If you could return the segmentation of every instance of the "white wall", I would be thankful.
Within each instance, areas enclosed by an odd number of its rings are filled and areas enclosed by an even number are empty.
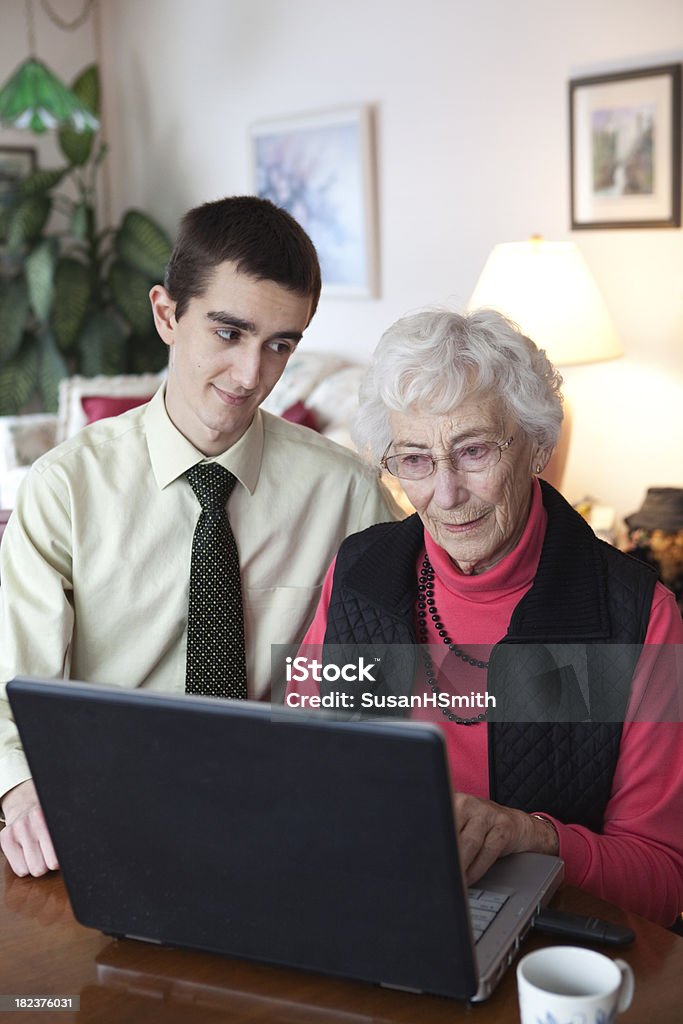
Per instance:
[[[376,106],[382,295],[376,300],[324,299],[304,342],[311,347],[367,355],[390,321],[408,310],[433,302],[463,308],[494,242],[524,239],[535,230],[551,240],[572,237],[569,228],[567,85],[569,77],[683,60],[683,4],[678,0],[489,0],[213,0],[104,0],[102,5],[104,81],[114,215],[134,204],[151,211],[171,230],[184,210],[206,199],[250,190],[248,126],[256,120],[355,103],[371,102]],[[683,485],[683,231],[580,231],[574,235],[595,274],[612,313],[626,354],[622,361],[567,370],[566,379],[574,410],[574,435],[564,490],[572,501],[589,492],[625,515],[639,506],[647,485]],[[58,0],[70,9],[76,0]]]

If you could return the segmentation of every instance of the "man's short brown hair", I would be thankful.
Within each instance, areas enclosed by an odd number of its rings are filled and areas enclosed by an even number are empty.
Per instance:
[[[219,265],[228,261],[234,263],[238,271],[259,280],[273,281],[292,291],[311,298],[311,319],[317,307],[321,288],[320,266],[314,245],[304,230],[288,212],[269,201],[252,196],[237,196],[206,203],[189,211],[182,219],[173,251],[167,266],[164,283],[167,291],[176,304],[175,313],[177,321],[184,314],[191,299],[203,295],[212,274]]]

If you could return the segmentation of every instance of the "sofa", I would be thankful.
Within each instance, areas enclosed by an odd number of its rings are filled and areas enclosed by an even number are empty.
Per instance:
[[[57,444],[71,437],[89,422],[120,413],[149,399],[164,380],[166,373],[86,378],[75,375],[61,381],[57,413],[7,417],[0,417],[0,509],[7,511],[14,505],[18,488],[33,462]],[[341,445],[352,447],[350,423],[357,404],[358,391],[365,369],[364,364],[335,355],[300,349],[290,359],[279,382],[262,407],[268,411],[318,431]],[[390,477],[386,483],[400,501],[403,494]],[[0,519],[0,536],[4,526]]]
[[[57,444],[71,437],[87,424],[103,417],[118,414],[149,399],[164,378],[164,374],[143,374],[123,376],[101,376],[90,378],[75,376],[62,379],[59,390],[57,414],[42,413],[22,416],[0,417],[0,509],[10,509],[14,505],[18,488],[33,462]]]
[[[0,541],[2,540],[2,536],[10,514],[10,510],[0,510]]]

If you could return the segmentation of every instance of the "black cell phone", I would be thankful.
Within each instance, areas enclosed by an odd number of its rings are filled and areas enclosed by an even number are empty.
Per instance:
[[[616,925],[598,918],[545,908],[540,911],[534,921],[533,928],[542,933],[564,938],[616,946],[625,946],[633,942],[635,937],[634,932],[622,925]]]

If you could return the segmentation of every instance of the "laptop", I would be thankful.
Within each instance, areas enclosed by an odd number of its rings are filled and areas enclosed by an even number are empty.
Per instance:
[[[474,889],[480,906],[471,911],[459,861],[444,740],[435,725],[402,721],[339,721],[320,712],[308,713],[276,706],[76,683],[17,679],[8,684],[8,694],[77,921],[110,935],[228,955],[476,1002],[487,997],[512,960],[535,915],[562,882],[562,860],[539,854],[516,854],[499,860]]]

